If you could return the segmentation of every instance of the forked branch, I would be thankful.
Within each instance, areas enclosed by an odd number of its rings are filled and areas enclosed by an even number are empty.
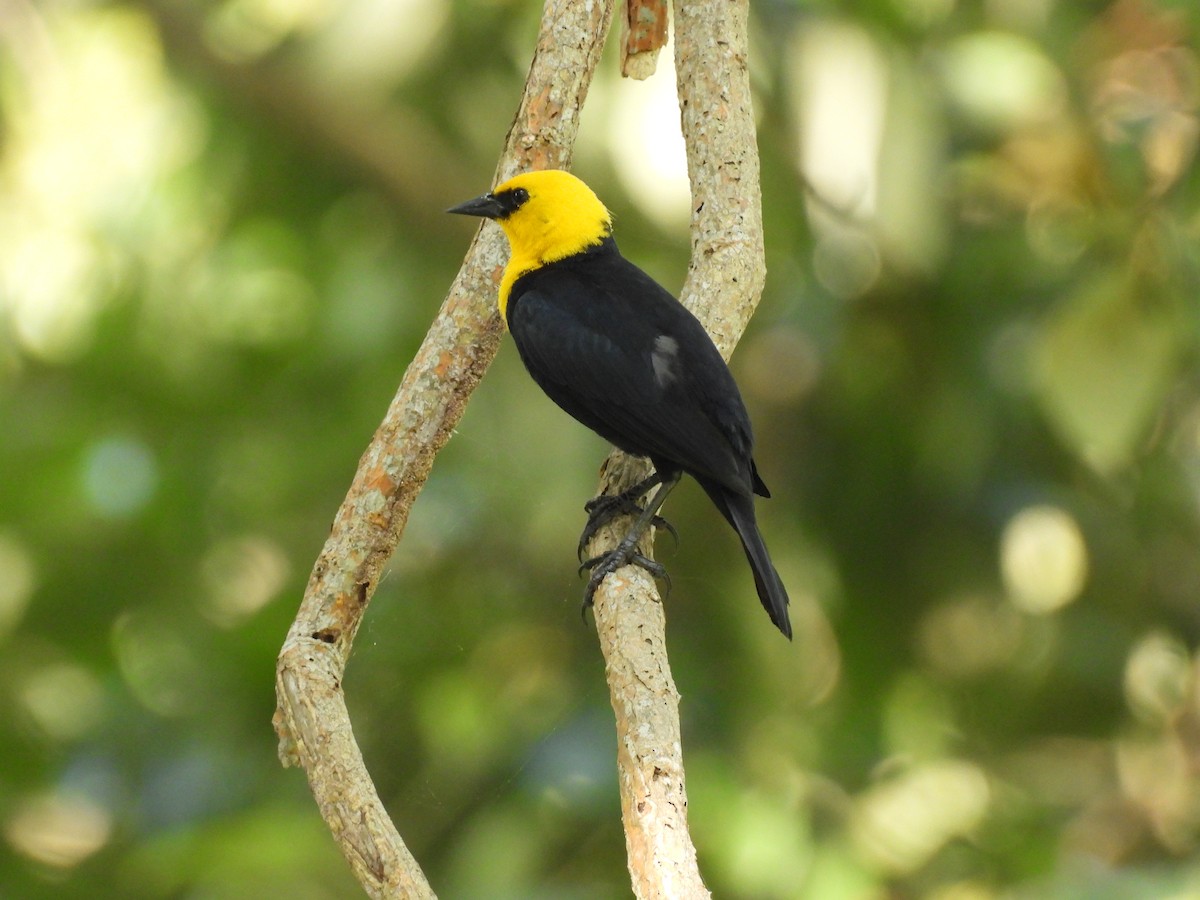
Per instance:
[[[426,480],[435,455],[447,441],[468,399],[497,352],[501,328],[494,301],[496,282],[506,254],[499,229],[485,228],[477,235],[443,305],[408,370],[383,421],[366,450],[310,578],[302,603],[278,658],[276,727],[283,763],[303,766],[323,817],[368,895],[378,898],[432,898],[432,890],[383,807],[356,744],[341,687],[352,643],[383,566],[398,544],[412,504]],[[609,0],[585,3],[568,0],[546,0],[537,46],[518,112],[497,169],[498,181],[526,169],[568,167],[580,113],[613,14]]]
[[[433,897],[429,884],[384,810],[355,741],[340,685],[353,640],[383,566],[396,547],[415,498],[497,348],[502,329],[494,306],[495,283],[506,256],[500,231],[484,227],[473,243],[461,270],[359,466],[324,547],[278,661],[276,726],[284,763],[303,765],[321,812],[359,880],[371,897]],[[676,62],[693,197],[692,264],[683,297],[728,356],[755,306],[764,276],[756,146],[746,67],[746,0],[676,0]],[[676,688],[667,667],[662,609],[654,587],[639,569],[623,569],[596,593],[596,619],[617,719],[622,806],[633,884],[638,897],[706,897],[687,828]],[[567,168],[582,106],[612,15],[610,1],[547,0],[537,47],[518,113],[497,171],[497,182],[526,169]],[[617,456],[606,465],[605,486],[609,494],[645,476],[644,464]],[[592,542],[593,555],[610,548],[621,537],[610,528]]]

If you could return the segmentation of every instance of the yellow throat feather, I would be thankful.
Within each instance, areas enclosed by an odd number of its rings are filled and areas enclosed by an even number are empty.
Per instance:
[[[611,215],[591,189],[577,177],[561,170],[545,170],[521,174],[496,187],[492,196],[523,189],[529,196],[515,211],[498,221],[509,242],[511,253],[500,283],[498,301],[501,316],[507,324],[507,302],[513,285],[519,277],[542,266],[575,254],[600,243],[611,233]]]

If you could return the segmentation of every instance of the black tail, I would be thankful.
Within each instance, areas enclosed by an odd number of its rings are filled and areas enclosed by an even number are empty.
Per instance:
[[[725,518],[738,533],[754,576],[756,587],[761,603],[775,626],[790,640],[792,633],[788,612],[789,600],[786,589],[772,562],[756,522],[753,497],[734,492],[719,484],[701,481],[701,485]]]

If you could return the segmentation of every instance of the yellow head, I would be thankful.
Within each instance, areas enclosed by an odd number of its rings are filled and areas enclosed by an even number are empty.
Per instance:
[[[581,180],[567,172],[558,170],[545,170],[521,174],[499,185],[489,193],[448,210],[452,213],[480,216],[496,220],[508,238],[511,254],[500,285],[499,302],[501,314],[505,314],[509,291],[518,277],[541,266],[572,255],[599,243],[611,233],[611,215],[594,193]]]

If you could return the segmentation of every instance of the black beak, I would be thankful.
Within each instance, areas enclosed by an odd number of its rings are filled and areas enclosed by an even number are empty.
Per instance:
[[[446,210],[447,213],[473,216],[496,219],[501,217],[506,213],[500,202],[493,194],[489,193],[470,200]]]

